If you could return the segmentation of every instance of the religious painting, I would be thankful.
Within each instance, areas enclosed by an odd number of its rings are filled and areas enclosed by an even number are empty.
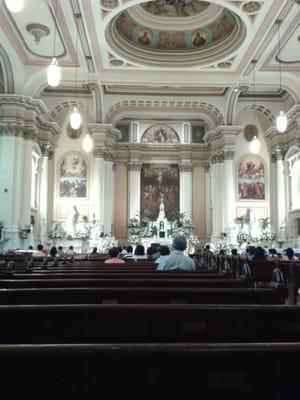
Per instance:
[[[163,205],[167,220],[171,220],[178,216],[179,210],[179,170],[178,165],[161,165],[143,164],[141,172],[141,213],[144,220],[156,220],[158,217],[160,209]]]
[[[201,13],[207,9],[210,4],[208,2],[193,0],[176,0],[178,1],[170,0],[155,0],[157,1],[152,1],[141,4],[141,7],[147,12],[151,14],[156,16],[167,17],[186,17],[196,15]]]
[[[178,143],[180,142],[179,137],[175,130],[172,128],[168,126],[164,125],[154,125],[147,129],[143,134],[141,138],[141,142],[146,143]]]
[[[204,31],[198,30],[197,30],[192,33],[192,43],[195,47],[199,47],[203,46],[206,42],[207,35]]]
[[[87,187],[88,169],[87,162],[80,154],[76,153],[69,153],[63,157],[59,163],[59,197],[64,198],[87,198]]]
[[[266,200],[266,175],[264,163],[260,157],[253,155],[247,155],[242,158],[238,163],[237,168],[238,192],[238,200],[252,201],[253,200]]]
[[[152,34],[151,30],[147,29],[141,29],[138,33],[138,41],[141,45],[145,46],[149,46],[152,40],[152,38],[153,34]]]

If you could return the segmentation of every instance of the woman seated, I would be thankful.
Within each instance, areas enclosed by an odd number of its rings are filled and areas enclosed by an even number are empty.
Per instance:
[[[109,254],[110,258],[105,260],[104,263],[107,264],[123,264],[126,262],[122,259],[121,259],[118,257],[119,253],[119,248],[117,247],[111,247],[113,248],[109,249]]]
[[[134,259],[138,260],[141,259],[145,259],[145,260],[149,258],[147,257],[149,256],[145,255],[145,247],[142,245],[137,245],[134,252]]]

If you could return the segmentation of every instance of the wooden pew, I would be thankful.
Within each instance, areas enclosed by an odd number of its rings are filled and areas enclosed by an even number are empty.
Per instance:
[[[122,304],[83,305],[26,305],[20,306],[10,305],[0,306],[0,318],[1,322],[0,337],[0,343],[9,344],[26,343],[30,344],[65,343],[157,343],[164,342],[175,343],[234,342],[244,343],[249,342],[299,342],[300,320],[300,308],[296,306],[268,305],[202,305],[186,304],[182,305],[167,304],[163,305],[153,304],[142,304],[128,305]]]
[[[7,289],[0,289],[0,304],[97,304],[118,304],[163,304],[168,303],[185,304],[285,304],[286,293],[280,289],[272,288],[259,289],[243,288],[194,288],[166,287],[162,288],[158,287],[118,287],[78,288],[67,288],[37,288]]]
[[[208,343],[198,344],[158,343],[154,345],[146,343],[128,344],[113,343],[109,344],[16,345],[0,345],[0,374],[1,394],[4,398],[57,399],[61,398],[70,399],[94,399],[104,398],[115,399],[126,396],[148,400],[161,397],[174,399],[193,398],[201,389],[201,396],[209,396],[213,398],[217,396],[240,396],[248,398],[261,398],[261,396],[276,398],[290,395],[294,397],[299,388],[300,373],[299,369],[300,347],[299,343]]]

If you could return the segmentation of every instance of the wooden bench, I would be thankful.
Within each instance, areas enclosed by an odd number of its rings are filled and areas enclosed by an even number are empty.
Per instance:
[[[240,342],[300,342],[300,308],[296,306],[268,305],[198,305],[186,304],[182,305],[168,304],[163,305],[153,304],[137,304],[133,305],[117,304],[83,305],[26,305],[20,306],[10,305],[0,306],[0,318],[1,322],[0,337],[0,343],[9,344],[26,343],[30,344],[63,343],[152,343],[167,342],[171,343]]]
[[[0,289],[0,304],[99,304],[103,303],[138,304],[163,304],[168,303],[185,304],[284,304],[287,293],[281,289],[271,288],[260,289],[242,288],[212,288],[150,287],[129,287],[67,288],[37,288],[7,289]]]

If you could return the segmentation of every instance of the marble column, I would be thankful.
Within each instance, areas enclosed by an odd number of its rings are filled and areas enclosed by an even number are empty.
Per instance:
[[[224,151],[224,165],[223,174],[224,178],[223,183],[224,181],[224,189],[223,193],[224,197],[223,208],[223,227],[222,231],[224,232],[230,228],[233,225],[235,213],[234,210],[234,166],[233,159],[234,161],[235,151]]]
[[[103,219],[105,210],[104,205],[105,177],[106,172],[105,168],[104,153],[103,149],[99,149],[95,148],[94,151],[94,177],[93,200],[93,219],[97,220],[102,224],[104,223]]]
[[[286,224],[286,193],[285,174],[284,159],[284,155],[282,151],[278,150],[275,152],[276,158],[276,176],[277,186],[276,184],[277,192],[277,233],[279,236],[281,232],[279,228]]]
[[[40,240],[43,244],[47,242],[47,234],[50,229],[48,225],[49,217],[50,206],[49,199],[49,184],[50,180],[49,177],[50,169],[49,164],[49,160],[51,152],[50,148],[46,146],[42,146],[41,172],[40,179],[40,185],[39,206],[40,228]]]
[[[212,240],[219,240],[224,225],[223,220],[223,200],[224,192],[223,188],[224,172],[224,152],[219,152],[213,154],[211,158],[211,173],[212,195]]]
[[[114,220],[114,233],[117,238],[125,241],[127,239],[127,235],[128,215],[127,211],[128,187],[128,180],[127,165],[124,161],[122,162],[117,162],[115,165],[115,197]]]
[[[203,163],[193,163],[193,181],[192,200],[193,214],[192,219],[195,226],[195,234],[200,238],[204,239],[206,236],[206,212],[205,208],[206,200],[206,193],[205,188],[206,184],[205,179],[205,169]]]
[[[129,213],[129,219],[135,218],[139,217],[140,213],[140,199],[141,193],[140,195],[141,181],[141,163],[137,162],[130,162],[128,165],[128,191]]]
[[[113,162],[114,158],[113,153],[109,152],[104,153],[105,167],[104,191],[104,210],[103,219],[104,231],[109,233],[114,231],[113,225],[114,219],[113,221],[114,204],[115,198],[114,194],[115,184],[114,186],[115,178],[114,166]]]
[[[207,162],[204,167],[205,169],[205,234],[206,238],[210,237],[212,234],[212,195],[211,190],[212,192],[211,177],[211,168],[210,163]]]
[[[193,165],[190,163],[183,163],[179,164],[180,176],[180,213],[184,213],[187,218],[192,219],[192,210],[193,188]]]

